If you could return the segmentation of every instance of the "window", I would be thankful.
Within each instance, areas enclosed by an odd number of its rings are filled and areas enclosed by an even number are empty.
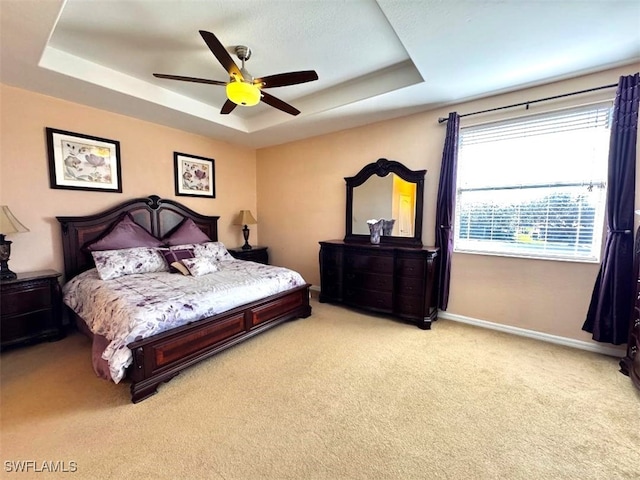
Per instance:
[[[458,163],[455,235],[455,251],[568,260],[599,261],[604,221],[611,108],[611,104],[600,104],[469,127],[461,128]]]

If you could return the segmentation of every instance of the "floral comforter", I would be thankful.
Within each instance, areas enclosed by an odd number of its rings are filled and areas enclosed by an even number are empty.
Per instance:
[[[305,280],[296,272],[285,268],[238,260],[228,260],[219,263],[218,272],[196,277],[160,272],[129,275],[106,281],[100,279],[94,268],[75,277],[63,287],[63,301],[84,320],[93,333],[104,336],[110,342],[101,357],[108,362],[111,377],[116,384],[124,377],[125,369],[132,363],[132,353],[126,346],[131,342],[157,334],[202,318],[218,314],[244,304],[306,284]]]

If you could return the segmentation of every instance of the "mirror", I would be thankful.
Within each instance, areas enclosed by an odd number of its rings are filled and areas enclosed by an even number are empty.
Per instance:
[[[384,177],[373,176],[353,190],[352,234],[370,235],[367,219],[394,219],[391,236],[408,237],[414,237],[416,184],[403,179],[394,172]]]
[[[370,235],[367,220],[376,219],[395,220],[391,234],[381,236],[381,243],[421,246],[422,220],[425,170],[412,171],[399,162],[380,158],[378,161],[367,165],[355,176],[345,178],[347,188],[346,229],[345,241],[354,241],[369,242]]]

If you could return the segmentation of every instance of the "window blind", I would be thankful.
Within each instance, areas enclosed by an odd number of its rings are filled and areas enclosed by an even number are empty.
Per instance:
[[[484,143],[537,135],[545,135],[576,130],[608,128],[611,120],[611,107],[608,103],[596,106],[577,109],[562,113],[542,114],[521,119],[498,122],[464,129],[461,139],[461,146]]]
[[[548,258],[599,261],[604,213],[611,104],[607,103],[464,128],[461,131],[458,171],[455,236],[455,251],[462,251]]]

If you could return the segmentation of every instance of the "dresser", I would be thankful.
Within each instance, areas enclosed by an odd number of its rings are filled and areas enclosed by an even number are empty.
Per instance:
[[[437,317],[436,292],[434,288],[434,281],[438,249],[433,247],[410,247],[380,244],[352,243],[341,240],[320,241],[320,252],[319,256],[321,280],[320,302],[339,303],[372,311],[396,316],[413,322],[423,329],[430,329],[431,324]]]
[[[0,282],[0,339],[2,348],[39,341],[45,339],[59,339],[63,337],[61,288],[58,279],[61,273],[52,270],[18,273],[17,279]]]
[[[635,292],[633,300],[634,305],[630,322],[630,330],[626,356],[620,362],[621,371],[630,377],[635,386],[640,390],[640,293],[640,227],[637,232],[634,247],[634,272]]]

